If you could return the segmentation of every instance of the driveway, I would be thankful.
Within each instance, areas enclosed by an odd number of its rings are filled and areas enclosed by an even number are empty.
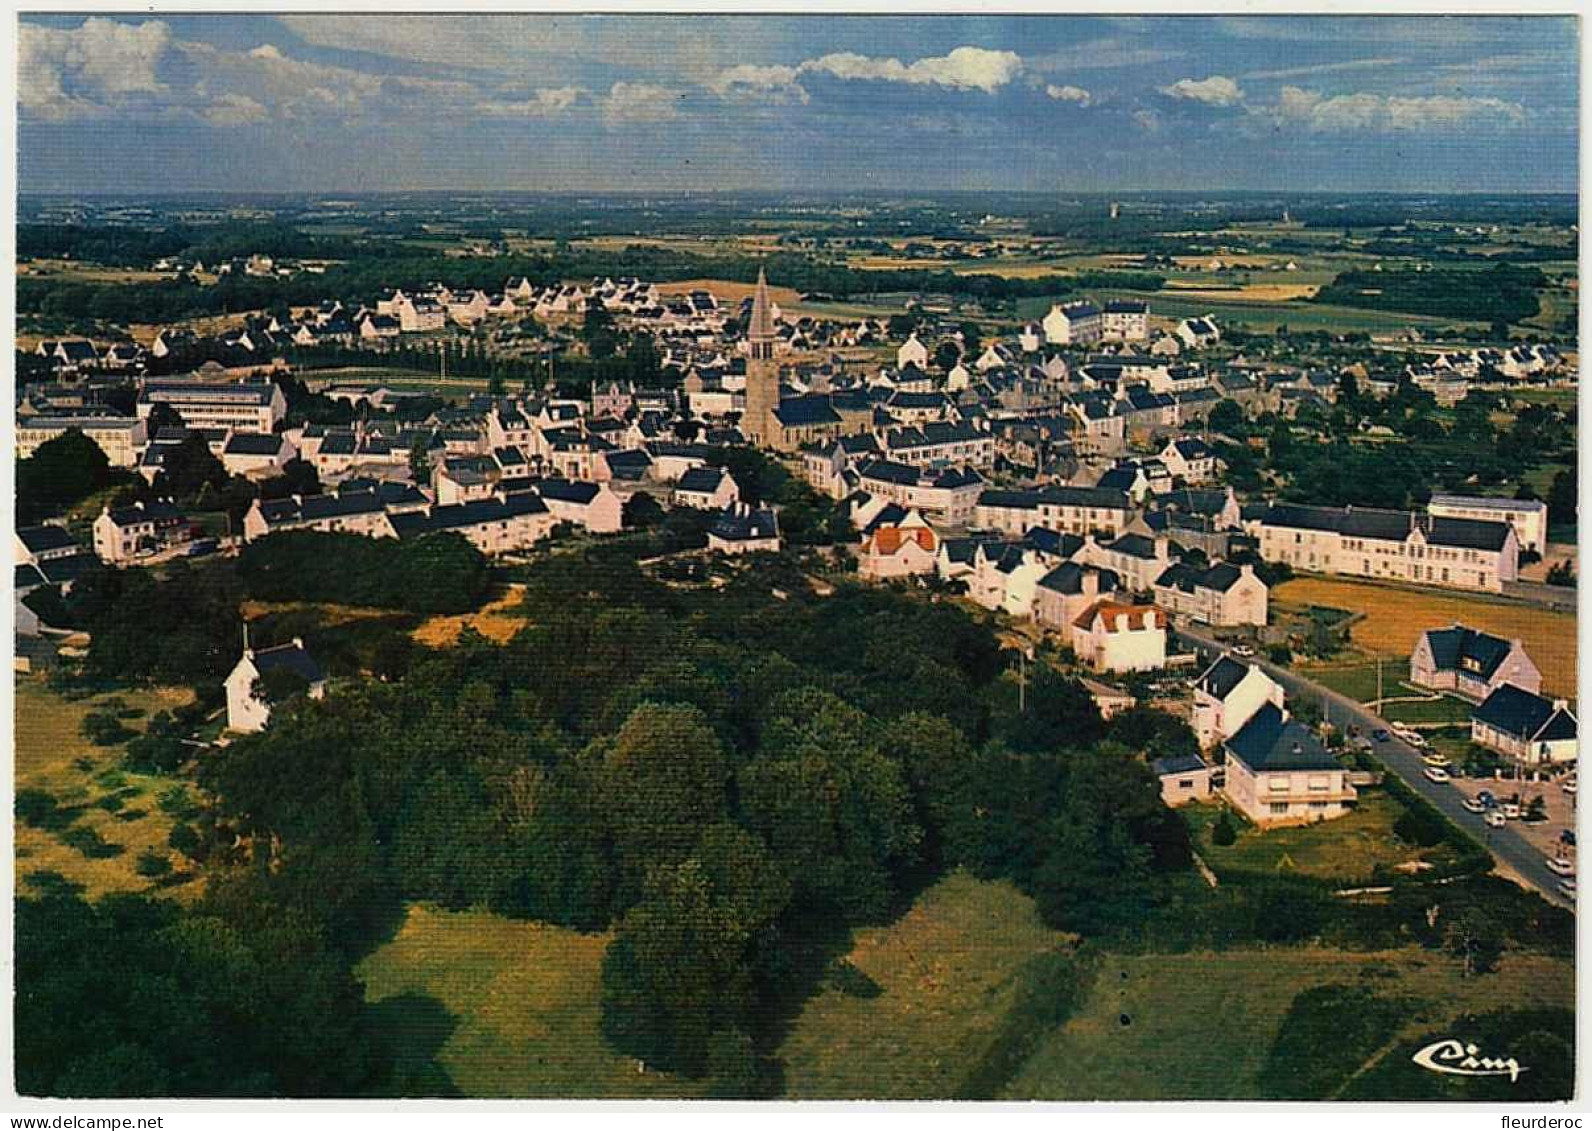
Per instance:
[[[1424,775],[1425,767],[1417,750],[1393,736],[1374,747],[1374,755],[1388,769],[1462,829],[1470,833],[1491,852],[1499,870],[1557,905],[1573,908],[1573,903],[1557,890],[1558,878],[1544,868],[1544,851],[1513,822],[1501,830],[1488,830],[1480,817],[1463,809],[1464,794],[1451,783],[1434,783]],[[1289,694],[1316,698],[1335,726],[1356,725],[1365,733],[1388,726],[1385,721],[1360,703],[1257,655],[1250,660],[1283,686]],[[1203,627],[1176,625],[1172,631],[1209,660],[1226,647]],[[1563,795],[1556,783],[1530,787],[1543,791]],[[1555,837],[1563,825],[1550,821]],[[1509,786],[1512,793],[1516,782],[1493,784]]]

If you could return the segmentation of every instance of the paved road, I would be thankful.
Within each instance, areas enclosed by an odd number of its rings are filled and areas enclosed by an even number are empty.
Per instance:
[[[1560,611],[1576,612],[1577,608],[1577,590],[1573,588],[1546,585],[1542,583],[1522,580],[1504,583],[1503,595]]]
[[[1424,775],[1425,766],[1416,750],[1393,735],[1389,741],[1375,745],[1374,754],[1392,772],[1435,807],[1486,846],[1500,864],[1549,901],[1567,908],[1573,904],[1557,890],[1558,878],[1545,868],[1543,853],[1527,841],[1512,825],[1499,829],[1487,829],[1479,816],[1463,810],[1463,796],[1449,784],[1433,782]],[[1291,694],[1315,697],[1335,725],[1357,724],[1364,733],[1387,726],[1386,722],[1370,710],[1350,698],[1257,656],[1252,659]],[[1226,646],[1202,629],[1181,625],[1174,627],[1175,635],[1210,659]]]

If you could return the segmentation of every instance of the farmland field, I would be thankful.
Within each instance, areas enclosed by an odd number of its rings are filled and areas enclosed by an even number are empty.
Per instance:
[[[73,702],[54,692],[40,678],[20,676],[15,679],[15,789],[47,791],[70,816],[70,824],[55,830],[37,828],[19,819],[15,825],[15,864],[18,888],[27,891],[26,876],[36,871],[54,872],[84,887],[84,895],[92,899],[113,892],[144,892],[153,882],[135,871],[139,855],[146,850],[165,852],[175,819],[161,807],[160,796],[174,789],[188,795],[187,783],[174,777],[126,772],[120,769],[122,746],[98,747],[80,735],[80,724],[89,711],[106,709],[107,700],[115,699],[149,714],[181,705],[192,698],[187,689],[129,690]],[[89,830],[109,846],[93,857],[62,840],[74,830]],[[163,889],[173,898],[182,899],[198,894],[197,883]],[[144,719],[125,719],[128,729],[142,730]]]
[[[512,584],[475,612],[462,614],[433,616],[418,626],[412,635],[417,642],[432,647],[449,647],[457,642],[464,629],[469,628],[496,643],[505,643],[526,626],[526,619],[510,611],[520,605],[524,592],[524,585]]]
[[[1450,320],[1425,316],[1342,307],[1305,302],[1241,301],[1183,297],[1172,291],[1149,292],[1111,289],[1103,289],[1089,293],[1099,300],[1118,298],[1140,299],[1150,303],[1152,316],[1174,321],[1209,314],[1221,321],[1241,323],[1257,329],[1270,329],[1282,324],[1294,329],[1351,332],[1384,333],[1412,326],[1425,327],[1464,325]],[[1019,300],[1018,318],[1028,319],[1043,317],[1053,300],[1045,298]]]
[[[1388,1033],[1388,1044],[1467,1012],[1486,1012],[1502,1000],[1524,1007],[1570,1005],[1574,995],[1574,973],[1570,962],[1533,954],[1509,954],[1497,974],[1465,980],[1457,961],[1443,954],[1414,948],[1360,954],[1319,947],[1281,947],[1170,955],[1105,955],[1098,980],[1075,1016],[1045,1040],[1004,1093],[1004,1099],[1103,1100],[1243,1099],[1266,1095],[1261,1073],[1291,1003],[1301,991],[1328,984],[1372,985],[1380,997],[1410,997],[1422,1003],[1399,1028]]]
[[[1368,614],[1351,628],[1351,644],[1368,654],[1394,658],[1392,664],[1405,663],[1421,631],[1460,623],[1507,639],[1519,638],[1542,673],[1545,693],[1572,696],[1576,693],[1576,625],[1574,615],[1472,594],[1400,587],[1392,584],[1301,576],[1277,586],[1271,599],[1290,606],[1325,605]]]

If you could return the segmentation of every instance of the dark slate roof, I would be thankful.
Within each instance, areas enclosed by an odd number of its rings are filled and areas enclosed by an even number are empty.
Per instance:
[[[992,488],[981,492],[976,505],[988,507],[1011,508],[1037,510],[1040,500],[1040,493],[1035,491],[1026,491]]]
[[[1118,575],[1113,570],[1084,566],[1074,562],[1067,562],[1048,573],[1038,582],[1039,586],[1051,591],[1067,595],[1077,595],[1083,593],[1082,580],[1088,570],[1095,570],[1098,576],[1098,591],[1101,595],[1117,590],[1119,581]]]
[[[285,669],[297,673],[310,683],[320,682],[323,676],[315,661],[301,645],[294,643],[255,651],[252,658],[255,667],[262,675],[268,671]]]
[[[1213,455],[1212,449],[1202,440],[1197,438],[1181,439],[1174,441],[1172,446],[1184,460],[1208,458]]]
[[[1463,669],[1489,680],[1511,651],[1511,642],[1456,624],[1448,628],[1428,630],[1424,635],[1430,645],[1435,665],[1440,670],[1461,670],[1462,661],[1469,659],[1476,662],[1477,667]]]
[[[558,479],[545,479],[536,484],[536,492],[544,499],[587,505],[599,494],[599,485],[593,482]]]
[[[38,568],[30,564],[19,564],[14,566],[14,588],[19,594],[44,585],[48,582]]]
[[[1053,531],[1047,528],[1036,526],[1029,529],[1024,536],[1024,543],[1035,550],[1069,559],[1083,547],[1084,540],[1078,535]]]
[[[1178,561],[1170,566],[1154,581],[1157,587],[1175,588],[1186,593],[1192,593],[1199,589],[1227,592],[1242,576],[1241,569],[1225,562],[1219,562],[1205,569],[1201,569]]]
[[[1158,776],[1163,777],[1202,771],[1209,767],[1198,754],[1179,754],[1157,759],[1151,762],[1151,768]]]
[[[1137,469],[1131,468],[1113,468],[1104,474],[1096,485],[1098,489],[1121,491],[1129,491],[1134,487],[1138,479]]]
[[[224,451],[230,455],[247,455],[274,456],[280,452],[283,442],[282,436],[266,433],[234,433],[227,442]]]
[[[727,541],[747,541],[778,536],[777,515],[770,509],[747,509],[732,507],[718,514],[710,525],[709,532],[715,536]]]
[[[1132,509],[1129,497],[1123,492],[1099,487],[1049,486],[1040,491],[1040,502],[1049,504],[1078,507],[1125,510]]]
[[[681,491],[711,494],[718,490],[724,476],[723,469],[712,467],[694,467],[689,469],[680,477],[677,486]]]
[[[1429,543],[1466,549],[1501,550],[1509,535],[1507,523],[1441,517],[1411,512],[1349,507],[1343,509],[1291,504],[1273,504],[1264,514],[1265,525],[1338,532],[1349,537],[1397,541],[1405,541],[1414,529],[1420,529]]]
[[[898,525],[905,520],[909,513],[907,509],[896,503],[887,503],[867,524],[860,533],[865,536],[880,527]]]
[[[1255,772],[1288,771],[1319,771],[1340,769],[1341,765],[1326,749],[1310,728],[1292,719],[1285,720],[1279,708],[1269,702],[1260,708],[1238,732],[1227,740],[1225,745],[1228,752]]]
[[[1225,700],[1235,687],[1243,680],[1250,670],[1247,666],[1228,655],[1223,654],[1207,668],[1196,681],[1196,687],[1219,700]]]
[[[775,415],[781,424],[787,427],[839,423],[840,418],[827,395],[815,394],[782,399],[775,410]]]
[[[942,540],[941,546],[948,560],[957,564],[971,565],[979,551],[985,546],[1001,544],[1003,540],[997,537],[973,537]]]
[[[1153,560],[1156,556],[1156,543],[1154,539],[1139,534],[1125,534],[1114,541],[1103,545],[1102,549],[1145,560]]]
[[[1148,312],[1148,305],[1145,301],[1116,299],[1107,301],[1104,306],[1104,311],[1108,313],[1125,314],[1142,314]]]
[[[494,522],[501,522],[528,514],[546,513],[547,507],[540,498],[531,493],[509,494],[503,500],[496,497],[431,508],[429,513],[420,511],[392,515],[389,519],[400,538],[407,538]]]
[[[75,545],[75,541],[67,530],[61,526],[45,524],[41,525],[16,528],[16,535],[30,552],[37,553],[67,548]]]
[[[1473,718],[1494,729],[1526,741],[1534,741],[1575,737],[1575,719],[1567,710],[1556,708],[1553,701],[1541,697],[1512,684],[1503,684],[1493,691],[1473,713]]]
[[[58,585],[73,582],[87,572],[97,567],[99,563],[96,556],[88,552],[79,552],[72,555],[46,560],[38,564],[38,568],[48,583]]]
[[[1226,494],[1222,491],[1179,489],[1167,493],[1157,498],[1155,504],[1157,510],[1177,510],[1192,514],[1214,516],[1224,508],[1226,503]]]

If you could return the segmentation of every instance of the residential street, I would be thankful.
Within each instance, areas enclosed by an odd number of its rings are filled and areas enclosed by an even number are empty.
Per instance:
[[[1448,817],[1484,844],[1492,853],[1500,867],[1542,894],[1549,901],[1562,906],[1573,906],[1557,889],[1558,878],[1545,868],[1542,850],[1531,843],[1513,822],[1501,829],[1487,829],[1480,817],[1463,809],[1465,795],[1448,783],[1435,783],[1426,777],[1419,752],[1393,735],[1388,741],[1374,746],[1374,753],[1382,763]],[[1250,659],[1281,684],[1290,695],[1311,695],[1319,700],[1335,725],[1358,725],[1364,733],[1387,725],[1383,719],[1352,699],[1258,656]],[[1209,659],[1226,649],[1205,629],[1180,624],[1174,628],[1174,633]],[[1545,785],[1544,791],[1559,788]]]

